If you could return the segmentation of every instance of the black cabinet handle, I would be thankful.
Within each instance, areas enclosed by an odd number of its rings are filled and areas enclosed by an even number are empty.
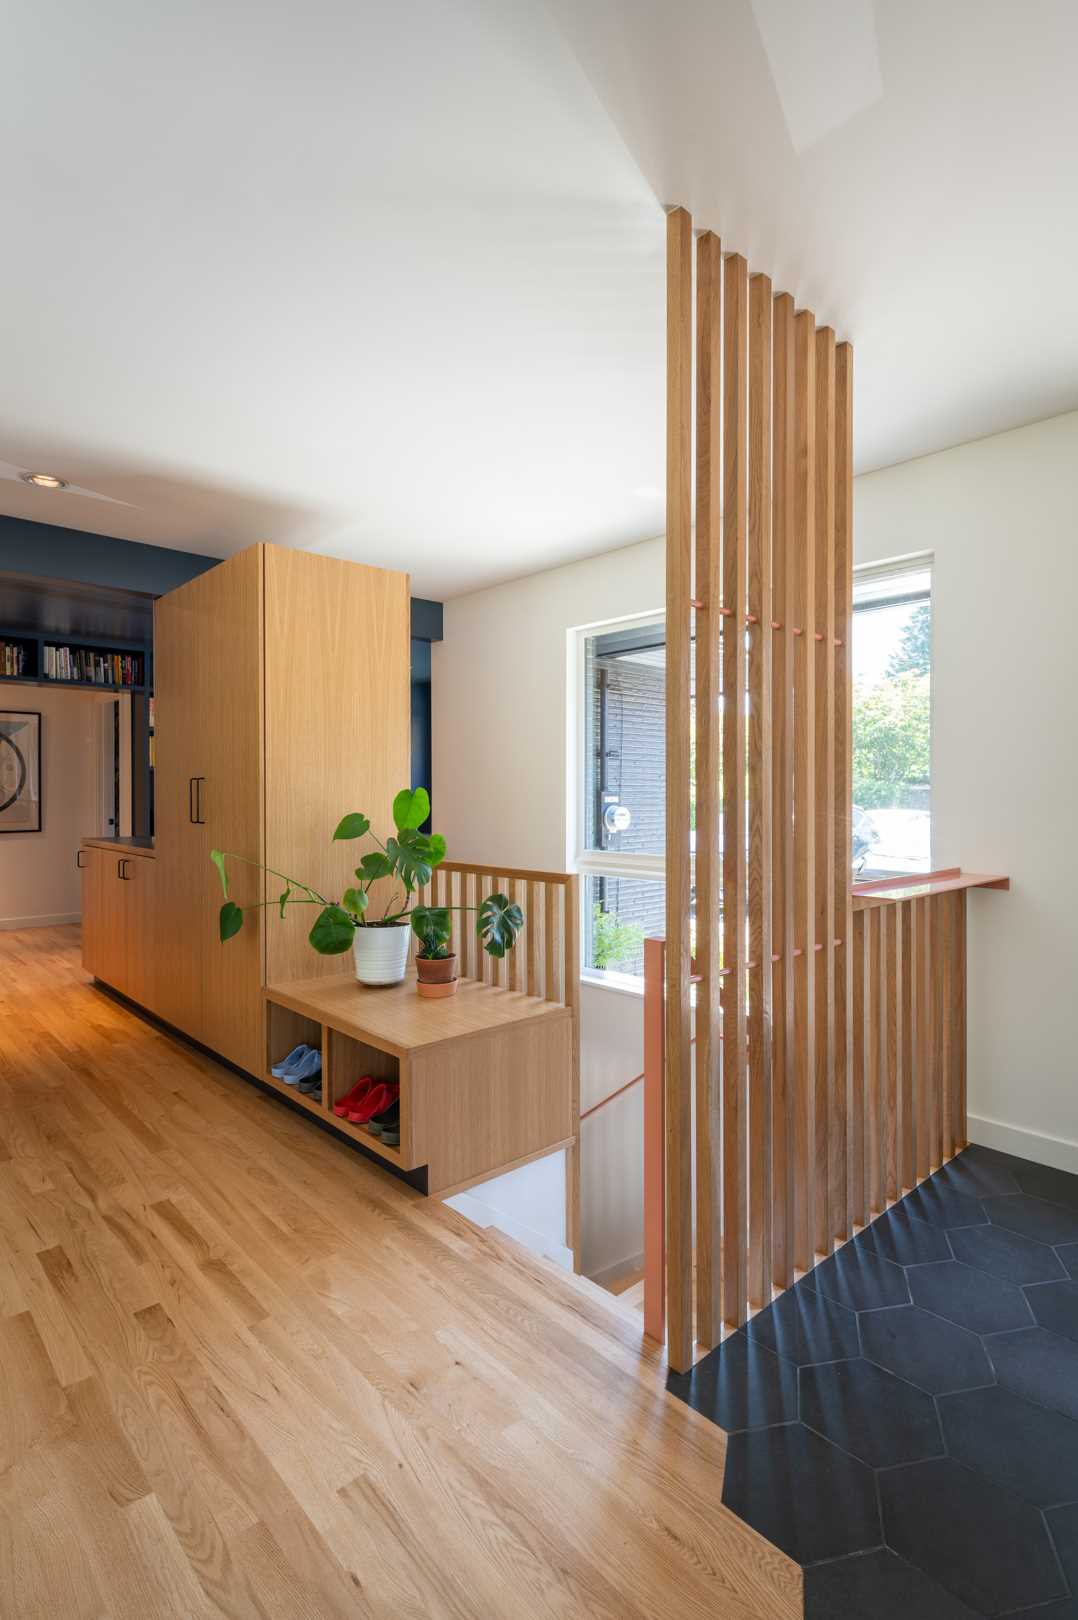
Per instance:
[[[118,862],[118,875],[121,881],[130,881],[129,875],[126,870],[128,863],[127,858],[121,858]]]
[[[84,869],[85,865],[83,858],[84,851],[80,848],[76,853],[76,865],[77,869]]]
[[[194,793],[195,777],[189,778],[189,821],[193,824],[196,820],[194,808]]]
[[[205,825],[205,819],[202,812],[202,784],[206,781],[205,777],[199,776],[194,779],[196,784],[195,811],[195,822],[200,825]]]

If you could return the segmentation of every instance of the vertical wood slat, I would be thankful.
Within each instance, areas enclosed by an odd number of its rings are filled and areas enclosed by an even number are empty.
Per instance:
[[[796,585],[793,687],[794,705],[794,887],[796,948],[801,949],[794,978],[795,1160],[795,1240],[797,1265],[804,1271],[814,1265],[815,1200],[818,1175],[813,1090],[815,1071],[815,839],[814,696],[815,658],[812,650],[815,597],[814,501],[815,445],[815,334],[812,314],[801,310],[794,319],[795,379],[795,430],[793,551]]]
[[[556,966],[558,953],[557,887],[547,882],[544,886],[544,1000],[553,1001],[558,999]]]
[[[575,1272],[581,1269],[580,1171],[580,937],[579,878],[573,875],[563,887],[564,927],[565,948],[563,998],[572,1011],[571,1129],[574,1140],[566,1155],[566,1243],[572,1252]]]
[[[865,1127],[867,1202],[870,1217],[882,1212],[880,1161],[881,1129],[880,1046],[880,983],[881,907],[872,907],[867,915],[868,949],[865,980],[865,997],[867,1008],[865,1104]]]
[[[954,1155],[954,1095],[955,1069],[953,1053],[954,1035],[953,1005],[954,983],[954,926],[955,914],[951,896],[946,894],[936,898],[935,906],[939,914],[940,959],[937,971],[939,1009],[939,1105],[941,1148],[941,1163],[948,1160]]]
[[[740,1325],[747,1315],[748,1163],[746,968],[747,881],[745,780],[746,776],[745,700],[746,696],[745,618],[747,601],[748,265],[743,257],[731,253],[724,262],[723,359],[723,500],[722,563],[723,604],[727,612],[722,640],[722,825],[722,954],[726,972],[723,994],[723,1316],[730,1325]]]
[[[667,252],[666,697],[666,1157],[668,1361],[675,1370],[687,1370],[692,1360],[692,1238],[690,942],[689,937],[691,890],[689,839],[689,672],[691,625],[692,221],[687,211],[677,207],[667,215]]]
[[[792,684],[796,576],[793,559],[794,423],[794,303],[790,294],[778,294],[773,306],[773,529],[772,554],[774,619],[780,628],[773,632],[772,696],[772,937],[774,953],[772,1042],[773,1086],[773,1282],[782,1289],[794,1280],[795,1250],[796,1089],[794,1054],[794,975],[798,964],[794,956],[793,807],[794,710]]]
[[[748,465],[748,524],[747,601],[750,624],[748,636],[748,940],[747,1029],[749,1110],[749,1220],[748,1293],[751,1304],[761,1307],[770,1302],[772,1267],[772,1028],[771,860],[772,854],[771,745],[772,581],[771,577],[772,289],[769,278],[756,274],[749,284]]]
[[[928,1126],[930,1134],[930,1169],[935,1170],[942,1164],[940,1027],[941,1019],[940,985],[941,957],[941,908],[938,900],[926,899],[928,938],[928,1052],[929,1056],[928,1111]]]
[[[901,943],[900,986],[900,1041],[899,1122],[900,1144],[899,1191],[911,1190],[916,1183],[915,1121],[913,1087],[914,1057],[914,1023],[913,910],[910,901],[895,905],[900,917],[899,928]]]
[[[838,1222],[835,1235],[844,1239],[850,1235],[850,1209],[848,1193],[850,986],[852,919],[852,670],[850,654],[852,632],[853,482],[852,437],[852,349],[848,343],[839,343],[835,350],[833,615],[835,641],[833,665],[834,717],[833,812],[834,846],[834,929],[840,943],[835,946],[832,1085],[832,1186],[841,1190],[841,1203],[831,1211]]]
[[[884,939],[882,951],[885,981],[881,991],[884,1003],[883,1014],[883,1032],[886,1086],[883,1102],[881,1155],[882,1196],[886,1205],[898,1197],[898,1162],[900,1034],[901,955],[900,908],[896,903],[884,907]]]
[[[530,996],[537,997],[540,993],[538,974],[538,955],[540,924],[540,916],[538,894],[540,886],[536,881],[529,879],[526,886],[526,918],[527,938],[526,942],[527,992]]]
[[[914,1007],[915,1045],[914,1105],[917,1147],[916,1176],[918,1182],[926,1178],[930,1171],[931,1135],[928,1126],[929,1086],[929,1017],[930,1009],[929,980],[930,974],[928,917],[929,899],[920,899],[912,903],[915,915],[914,927],[915,947],[915,1003]]]
[[[508,963],[508,988],[512,991],[519,991],[521,987],[521,975],[520,958],[516,949],[509,952]],[[519,904],[518,881],[514,878],[508,881],[506,892],[508,898],[512,904]]]
[[[966,977],[967,897],[963,890],[955,893],[955,954],[953,995],[954,1045],[953,1057],[956,1071],[954,1085],[956,1115],[954,1129],[955,1151],[967,1146],[967,981]]]
[[[835,760],[834,687],[835,417],[835,336],[830,327],[815,331],[814,640],[807,654],[815,659],[814,685],[815,755],[814,939],[816,943],[814,996],[815,1052],[814,1101],[817,1183],[815,1203],[815,1249],[828,1253],[843,1221],[838,1208],[845,1201],[838,1175],[841,1157],[836,1138],[840,1122],[833,1105],[833,1064],[834,872],[835,850],[834,828]]]
[[[849,1195],[850,1225],[866,1225],[868,1217],[866,1162],[865,1109],[867,1088],[866,1059],[866,968],[869,911],[859,910],[853,914],[851,978],[852,1013],[851,1026],[851,1070],[849,1176]]]
[[[704,605],[696,611],[696,966],[700,981],[697,985],[695,1090],[696,1106],[696,1176],[695,1237],[696,1337],[706,1349],[720,1342],[722,1325],[720,1188],[721,1184],[721,957],[719,861],[719,767],[721,743],[719,703],[722,641],[719,608],[722,592],[721,554],[722,396],[722,261],[720,240],[707,231],[697,238],[695,595]]]

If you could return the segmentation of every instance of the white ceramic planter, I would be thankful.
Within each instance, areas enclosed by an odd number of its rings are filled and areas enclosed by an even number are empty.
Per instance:
[[[406,972],[411,926],[406,923],[387,927],[359,927],[355,930],[353,947],[356,979],[362,983],[373,986],[394,984],[403,981]]]

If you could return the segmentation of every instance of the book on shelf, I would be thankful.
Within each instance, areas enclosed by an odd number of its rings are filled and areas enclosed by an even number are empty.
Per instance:
[[[27,665],[27,650],[24,644],[0,639],[0,675],[7,677],[19,677],[31,673]]]
[[[143,685],[144,669],[143,655],[136,653],[109,652],[105,650],[46,643],[44,650],[44,674],[46,678],[61,681],[73,681],[121,688]]]

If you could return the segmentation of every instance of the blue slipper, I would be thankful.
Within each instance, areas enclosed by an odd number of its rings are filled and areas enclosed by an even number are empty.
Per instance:
[[[271,1067],[271,1072],[275,1077],[284,1078],[286,1073],[297,1065],[311,1049],[305,1044],[300,1044],[281,1061]]]
[[[300,1060],[284,1069],[280,1077],[286,1085],[293,1086],[312,1080],[321,1073],[322,1063],[320,1051],[308,1047]]]

